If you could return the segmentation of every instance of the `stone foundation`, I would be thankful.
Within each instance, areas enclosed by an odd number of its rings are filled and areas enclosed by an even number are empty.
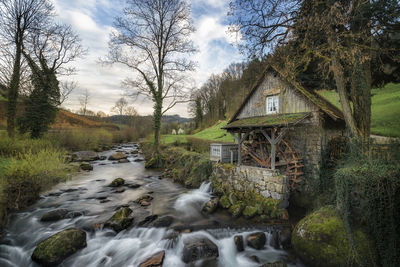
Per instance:
[[[243,193],[254,190],[266,198],[272,198],[280,201],[280,208],[286,208],[289,204],[288,200],[290,191],[289,192],[288,178],[275,170],[268,169],[248,166],[237,166],[229,165],[229,168],[225,165],[215,165],[214,168],[213,173],[218,182],[222,184],[225,188]]]

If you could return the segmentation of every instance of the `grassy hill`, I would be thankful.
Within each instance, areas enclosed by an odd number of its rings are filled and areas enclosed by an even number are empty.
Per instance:
[[[400,84],[393,84],[391,83],[382,88],[373,89],[371,93],[372,93],[371,120],[371,133],[377,135],[387,136],[394,137],[400,137]],[[324,90],[317,92],[321,95],[327,99],[332,103],[340,108],[339,98],[336,92],[332,91],[326,91]]]
[[[51,128],[55,129],[78,128],[105,128],[111,130],[119,130],[119,127],[115,124],[96,121],[90,119],[84,116],[79,115],[63,110],[59,110],[54,124],[51,125]],[[0,129],[6,129],[6,101],[0,100]],[[20,116],[22,115],[23,109],[22,105],[18,105],[17,110],[17,115]]]

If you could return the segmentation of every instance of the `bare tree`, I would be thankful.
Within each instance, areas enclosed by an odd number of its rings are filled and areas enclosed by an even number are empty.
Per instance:
[[[88,89],[84,89],[86,90],[80,95],[79,100],[81,107],[80,112],[82,115],[86,115],[87,111],[88,111],[87,108],[88,105],[91,97],[90,92],[89,93]]]
[[[187,101],[187,94],[184,87],[187,82],[187,72],[194,70],[195,65],[193,61],[187,59],[187,56],[196,52],[190,37],[194,30],[190,16],[190,9],[186,1],[180,0],[127,0],[128,7],[124,9],[124,16],[116,18],[115,25],[116,31],[111,34],[110,48],[108,62],[124,64],[137,73],[137,78],[133,80],[127,79],[125,84],[135,89],[134,96],[143,95],[154,101],[154,151],[158,164],[159,148],[159,141],[162,115],[177,104]]]
[[[128,103],[124,97],[122,97],[118,100],[117,100],[114,107],[112,107],[111,111],[114,112],[115,112],[119,115],[123,115],[124,111],[125,113],[125,109],[128,105]]]
[[[0,0],[0,34],[2,39],[8,42],[8,45],[12,46],[15,50],[13,54],[13,64],[11,77],[8,86],[7,124],[7,129],[9,136],[14,136],[17,99],[20,86],[21,67],[23,46],[26,38],[29,32],[36,29],[39,29],[48,22],[49,18],[53,15],[53,5],[47,0]]]
[[[61,105],[67,100],[69,96],[72,92],[72,91],[76,89],[77,85],[77,82],[73,81],[63,81],[65,82],[61,82],[60,99],[60,105]]]

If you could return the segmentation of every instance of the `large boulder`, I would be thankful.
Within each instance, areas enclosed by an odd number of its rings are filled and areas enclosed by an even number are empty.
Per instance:
[[[222,208],[227,209],[231,206],[231,204],[227,195],[223,195],[219,200],[219,204]]]
[[[123,178],[117,178],[115,179],[107,186],[112,187],[116,187],[124,185],[125,181]]]
[[[74,161],[91,161],[98,160],[99,158],[98,154],[96,152],[92,151],[80,151],[78,152],[74,152],[72,155],[73,162]]]
[[[57,221],[65,218],[69,211],[66,209],[57,209],[46,213],[41,217],[41,221],[46,222],[53,221]]]
[[[121,152],[116,152],[118,153],[115,153],[108,157],[110,158],[107,159],[112,160],[117,160],[126,159],[127,157],[127,155]]]
[[[350,266],[355,265],[355,254],[352,250],[343,220],[338,216],[333,207],[323,207],[302,219],[296,226],[292,234],[292,244],[296,252],[304,262],[311,266]],[[358,259],[362,259],[368,262],[374,262],[374,258],[370,252],[369,247],[370,243],[365,234],[358,230],[353,232],[353,238],[357,249]]]
[[[130,208],[125,208],[120,209],[116,212],[114,214],[104,225],[105,227],[112,228],[114,231],[119,232],[129,227],[132,223],[134,219],[134,218],[129,215],[133,212]]]
[[[208,260],[217,258],[219,255],[219,253],[217,245],[212,242],[212,241],[205,237],[201,237],[197,238],[189,239],[184,240],[184,245],[182,258],[183,262],[188,263],[196,261],[201,259],[204,260]]]
[[[154,254],[147,259],[138,266],[140,267],[162,267],[165,255],[165,251],[164,250]]]
[[[258,210],[257,209],[256,207],[248,206],[247,205],[243,211],[243,215],[246,219],[250,219],[257,215]]]
[[[80,249],[86,247],[86,233],[80,229],[74,228],[69,228],[49,237],[43,241],[39,243],[33,252],[31,259],[43,266],[55,266],[61,263],[65,259],[69,256],[73,254]]]
[[[255,232],[257,233],[253,233],[248,236],[247,237],[247,242],[249,246],[258,250],[263,248],[266,242],[266,237],[265,233],[261,232]]]
[[[243,236],[241,235],[237,235],[235,236],[234,237],[234,241],[237,251],[240,252],[244,251],[244,247]]]
[[[207,213],[212,213],[217,209],[218,205],[219,199],[218,197],[213,197],[215,198],[211,198],[208,202],[207,201],[202,210]]]
[[[173,223],[174,219],[172,216],[167,215],[158,218],[151,223],[151,226],[154,227],[159,228],[164,227],[168,227]]]
[[[238,201],[229,208],[229,211],[234,218],[240,217],[244,208],[245,207],[243,202],[239,201]]]

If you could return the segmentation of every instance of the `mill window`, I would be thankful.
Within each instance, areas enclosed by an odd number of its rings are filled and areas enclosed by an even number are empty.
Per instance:
[[[271,96],[267,97],[266,102],[266,106],[267,112],[265,113],[269,114],[278,113],[279,107],[279,95],[275,95],[277,96]]]

